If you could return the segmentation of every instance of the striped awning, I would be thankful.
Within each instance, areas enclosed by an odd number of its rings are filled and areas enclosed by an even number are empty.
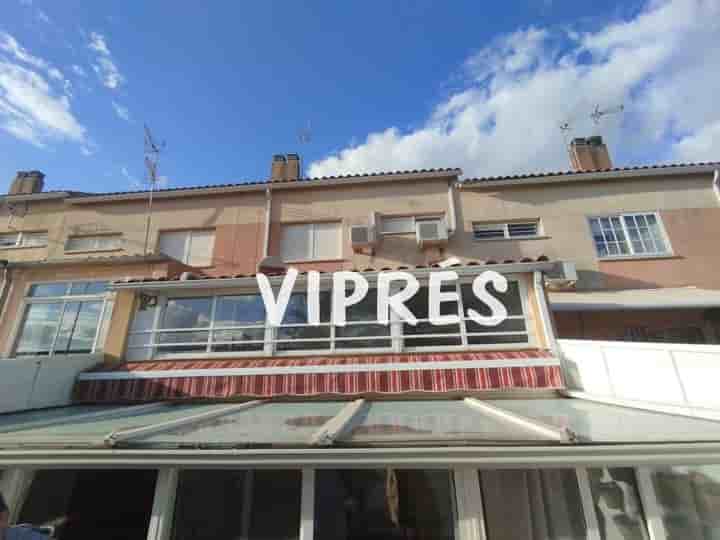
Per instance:
[[[106,366],[81,374],[76,383],[74,397],[77,403],[143,402],[160,400],[295,397],[435,394],[497,390],[538,389],[560,389],[562,385],[559,360],[544,349],[510,351],[292,357],[278,358],[210,359],[132,362],[111,367]]]

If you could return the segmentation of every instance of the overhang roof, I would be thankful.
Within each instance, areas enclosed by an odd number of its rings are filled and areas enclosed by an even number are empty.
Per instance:
[[[469,261],[447,267],[442,267],[438,264],[413,266],[405,265],[400,265],[392,267],[354,269],[350,270],[371,277],[381,271],[406,271],[420,276],[438,269],[455,270],[459,276],[468,275],[473,275],[483,270],[492,270],[502,273],[526,273],[536,271],[550,271],[556,268],[558,262],[549,260],[547,256],[542,255],[534,259],[530,258],[499,261],[492,260],[482,261]],[[150,290],[180,288],[225,288],[250,286],[256,284],[256,274],[241,274],[210,276],[200,274],[196,275],[189,274],[186,279],[177,279],[170,277],[157,277],[131,278],[113,283],[111,288],[118,289],[139,289]],[[271,281],[282,281],[284,274],[270,276]],[[301,277],[307,275],[307,270],[299,273]],[[330,272],[319,271],[320,274],[329,274]]]
[[[502,187],[521,186],[537,184],[605,180],[619,180],[632,178],[657,177],[660,173],[664,176],[669,176],[710,173],[720,167],[720,161],[708,162],[664,164],[578,171],[574,170],[546,172],[472,178],[465,179],[458,184],[461,189],[477,190],[482,189],[497,189]]]
[[[40,267],[70,265],[95,265],[146,263],[159,263],[175,261],[177,260],[159,252],[158,254],[140,255],[89,256],[85,257],[66,257],[28,261],[9,262],[7,267],[12,268]]]
[[[577,292],[549,292],[550,307],[554,311],[604,311],[627,310],[680,309],[699,309],[720,307],[720,290],[715,290],[690,287],[675,288],[647,289]]]
[[[275,402],[256,401],[241,403],[176,404],[164,402],[128,407],[68,407],[46,411],[0,415],[0,465],[7,450],[24,450],[28,462],[33,449],[85,449],[98,451],[97,458],[110,452],[119,462],[122,450],[166,452],[186,449],[224,451],[259,448],[398,447],[423,445],[427,447],[480,446],[564,446],[704,443],[720,441],[720,422],[569,398],[483,400],[465,398],[445,401],[375,401]]]

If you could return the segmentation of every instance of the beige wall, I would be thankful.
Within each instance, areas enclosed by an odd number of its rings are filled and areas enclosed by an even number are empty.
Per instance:
[[[678,284],[720,287],[715,269],[718,261],[717,250],[711,249],[706,231],[717,230],[720,223],[720,207],[711,187],[712,176],[708,174],[691,177],[672,177],[627,181],[583,182],[532,185],[479,190],[459,189],[459,217],[464,227],[448,246],[450,253],[483,260],[500,260],[545,255],[550,258],[574,261],[581,273],[580,288],[673,286]],[[597,258],[587,217],[620,212],[651,211],[660,211],[676,255],[673,259],[600,262]],[[522,241],[491,241],[473,242],[472,235],[472,222],[509,221],[540,218],[545,236],[539,239]]]

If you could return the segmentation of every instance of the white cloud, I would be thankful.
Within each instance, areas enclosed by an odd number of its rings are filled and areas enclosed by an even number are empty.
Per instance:
[[[111,103],[114,110],[116,114],[119,118],[128,122],[132,121],[129,111],[127,107],[122,106],[113,100]]]
[[[57,68],[51,66],[47,61],[31,54],[23,47],[19,43],[13,36],[5,32],[0,31],[0,50],[4,51],[19,61],[38,69],[45,71],[52,79],[61,80],[65,77]]]
[[[0,60],[0,127],[14,136],[38,146],[43,146],[46,139],[66,139],[82,142],[85,137],[85,129],[74,116],[70,109],[69,98],[53,90],[47,80],[40,74],[20,65]]]
[[[86,71],[81,66],[77,65],[71,65],[71,70],[77,75],[82,77],[86,77],[87,75]]]
[[[568,120],[573,127],[572,136],[605,135],[617,165],[651,161],[720,159],[720,111],[716,97],[720,82],[720,47],[716,46],[720,29],[720,3],[716,0],[653,0],[632,19],[612,23],[590,33],[531,27],[503,37],[469,58],[463,65],[468,84],[439,103],[420,128],[406,131],[393,127],[368,135],[364,141],[311,164],[308,172],[313,176],[366,171],[461,166],[468,177],[543,170],[568,169],[568,158],[558,124]],[[605,107],[624,103],[625,114],[605,117],[600,126],[594,126],[588,116],[595,104]]]
[[[38,8],[37,15],[37,19],[44,23],[48,24],[52,23],[50,18],[43,10],[39,9]]]
[[[105,38],[103,35],[96,32],[91,32],[88,48],[96,53],[96,62],[92,66],[97,75],[105,87],[115,89],[125,82],[125,78],[119,70],[113,60]]]

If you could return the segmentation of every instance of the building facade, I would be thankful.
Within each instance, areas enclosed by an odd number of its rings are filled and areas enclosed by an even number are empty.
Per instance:
[[[0,488],[10,503],[13,522],[49,526],[61,540],[107,537],[139,539],[243,538],[627,539],[714,538],[720,532],[720,403],[707,384],[719,354],[713,345],[688,345],[671,353],[668,367],[658,353],[585,351],[593,344],[558,338],[717,342],[717,253],[701,241],[720,219],[714,164],[613,170],[601,140],[576,141],[571,149],[577,169],[609,169],[513,178],[459,180],[461,170],[445,169],[301,179],[298,155],[274,155],[269,181],[105,194],[42,190],[42,173],[21,173],[2,202],[3,281],[0,296]],[[659,400],[640,392],[627,396],[617,378],[606,385],[613,391],[587,390],[633,358],[662,394],[676,384],[681,397]],[[378,321],[380,298],[404,292],[395,273],[406,272],[418,285],[405,304],[418,320],[412,325],[391,308],[387,325]],[[288,286],[285,314],[273,324],[260,286],[264,278],[276,300]],[[429,300],[438,291],[449,296],[439,315],[458,317],[438,324]],[[335,295],[347,300],[345,324],[336,322]],[[368,287],[362,299],[350,303],[361,283]],[[447,272],[444,283],[433,293],[434,277]],[[492,304],[503,306],[505,317],[494,318]]]

